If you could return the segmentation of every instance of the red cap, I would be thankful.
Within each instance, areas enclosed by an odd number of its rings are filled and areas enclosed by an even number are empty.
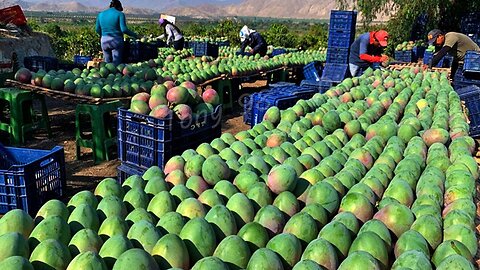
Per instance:
[[[382,47],[386,47],[389,36],[388,32],[384,30],[378,30],[380,31],[376,31],[374,34],[375,39],[379,42]]]

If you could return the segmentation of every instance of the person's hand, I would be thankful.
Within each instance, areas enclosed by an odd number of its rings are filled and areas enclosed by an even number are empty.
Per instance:
[[[253,55],[254,54],[254,50],[252,48],[251,50],[250,48],[249,53]]]
[[[382,63],[384,63],[388,61],[389,59],[390,58],[386,55],[382,55],[380,60],[381,60]]]

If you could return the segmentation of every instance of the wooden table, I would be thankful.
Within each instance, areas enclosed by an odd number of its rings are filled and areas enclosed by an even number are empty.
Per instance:
[[[72,93],[62,91],[54,90],[34,85],[21,83],[13,80],[7,79],[5,85],[18,88],[24,90],[30,91],[57,99],[61,99],[70,102],[84,104],[91,104],[96,105],[118,100],[122,101],[124,100],[126,101],[131,99],[131,97],[125,97],[103,98],[97,98],[90,96],[84,95],[80,95]]]

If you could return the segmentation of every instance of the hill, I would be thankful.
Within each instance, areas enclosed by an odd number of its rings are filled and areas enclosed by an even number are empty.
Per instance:
[[[122,2],[126,13],[135,14],[152,14],[165,13],[180,16],[185,16],[199,18],[208,18],[230,16],[251,16],[260,17],[293,18],[324,19],[328,18],[330,10],[336,8],[335,1],[327,0],[266,0],[262,1],[254,0],[164,0],[160,1],[156,0],[123,0]],[[107,2],[103,0],[86,0],[82,1],[66,0],[2,0],[0,4],[0,8],[16,4],[21,5],[23,9],[32,11],[67,12],[97,12],[104,9],[108,6]]]

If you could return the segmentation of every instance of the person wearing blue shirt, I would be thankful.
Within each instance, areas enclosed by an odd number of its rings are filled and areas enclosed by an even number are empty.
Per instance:
[[[138,39],[138,35],[127,28],[126,21],[121,2],[118,0],[112,0],[110,4],[110,8],[102,12],[97,16],[96,25],[96,31],[101,37],[101,46],[103,53],[105,63],[112,63],[116,65],[122,63],[122,55],[124,47],[124,42],[123,35],[125,34]]]
[[[353,77],[359,76],[364,70],[371,66],[375,63],[379,63],[386,62],[389,58],[383,54],[384,49],[387,45],[387,42],[389,37],[387,32],[384,30],[379,30],[365,33],[359,36],[353,43],[350,48],[349,62],[349,66],[350,72]]]

